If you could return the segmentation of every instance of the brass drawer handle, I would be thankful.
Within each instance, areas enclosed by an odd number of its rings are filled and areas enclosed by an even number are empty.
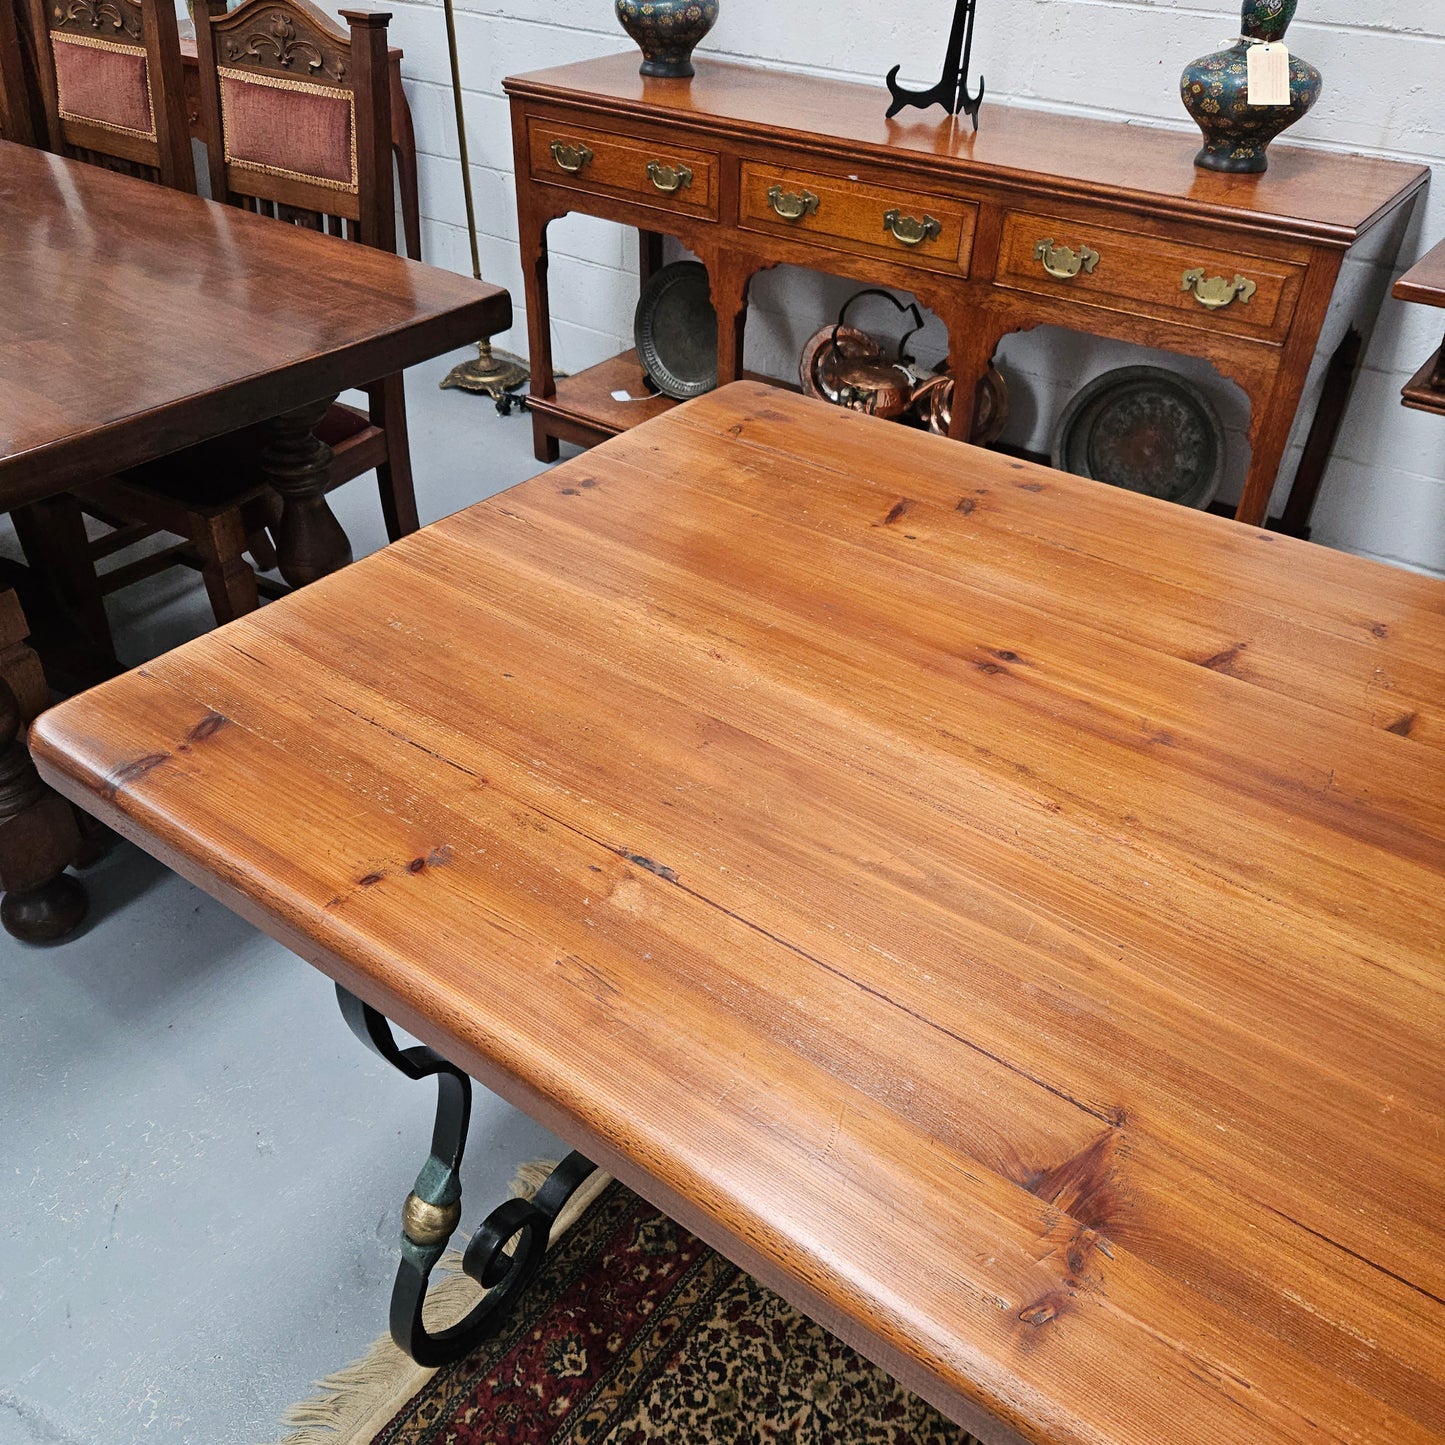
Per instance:
[[[576,174],[594,159],[593,151],[584,144],[568,145],[560,141],[555,140],[550,143],[550,152],[554,161],[559,168],[570,174]]]
[[[647,174],[656,189],[666,194],[672,194],[691,185],[693,178],[693,171],[685,165],[669,166],[654,160],[648,163],[646,169]]]
[[[912,247],[939,236],[942,228],[939,221],[925,214],[921,222],[910,216],[905,216],[895,207],[884,214],[883,225],[900,243]]]
[[[1181,289],[1191,293],[1199,304],[1212,311],[1225,308],[1237,300],[1246,305],[1257,292],[1257,283],[1237,273],[1232,281],[1219,277],[1207,277],[1204,268],[1194,268],[1183,273]]]
[[[771,207],[779,217],[789,221],[797,221],[805,216],[816,213],[820,201],[817,195],[805,189],[800,194],[783,191],[780,185],[774,185],[769,188],[767,195]]]
[[[1101,258],[1099,254],[1086,245],[1081,246],[1077,252],[1066,246],[1057,246],[1051,237],[1038,242],[1034,251],[1034,257],[1041,262],[1045,271],[1056,279],[1065,280],[1074,279],[1081,270],[1086,274],[1093,274]]]

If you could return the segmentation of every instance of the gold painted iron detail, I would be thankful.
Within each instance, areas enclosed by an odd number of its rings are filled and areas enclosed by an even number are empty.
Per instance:
[[[1181,289],[1192,294],[1200,305],[1212,311],[1223,309],[1237,300],[1242,304],[1247,304],[1257,292],[1257,283],[1237,273],[1232,281],[1222,277],[1207,277],[1204,268],[1194,268],[1184,272],[1181,284]]]
[[[780,185],[774,185],[769,188],[767,195],[770,206],[780,218],[790,221],[796,221],[817,212],[819,204],[819,197],[805,188],[801,193],[785,192]]]
[[[562,170],[570,174],[578,174],[594,157],[592,150],[584,144],[568,145],[561,141],[555,140],[550,143],[550,152],[555,163]]]
[[[891,233],[893,237],[903,245],[911,247],[938,237],[943,229],[940,221],[925,214],[921,221],[911,216],[906,216],[896,207],[885,212],[883,219],[883,228]]]
[[[407,1239],[424,1248],[434,1247],[448,1241],[459,1223],[461,1212],[460,1199],[447,1204],[432,1204],[422,1199],[413,1191],[408,1194],[402,1209],[402,1230]]]
[[[665,194],[673,194],[685,187],[690,187],[693,179],[693,171],[685,165],[670,166],[655,160],[647,163],[646,171],[649,178],[656,189]]]
[[[1084,244],[1076,251],[1066,246],[1058,246],[1052,237],[1038,241],[1034,251],[1034,257],[1041,262],[1045,271],[1055,279],[1068,280],[1075,278],[1079,273],[1093,274],[1101,258],[1099,253]]]

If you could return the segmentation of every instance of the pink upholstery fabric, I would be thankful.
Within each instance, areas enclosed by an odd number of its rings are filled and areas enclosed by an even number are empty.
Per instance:
[[[58,34],[51,35],[60,110],[64,118],[89,121],[151,138],[155,135],[148,83],[147,61],[143,49],[75,40]]]
[[[263,167],[353,190],[356,186],[350,91],[325,92],[325,88],[284,88],[221,74],[221,96],[227,160],[233,164]]]

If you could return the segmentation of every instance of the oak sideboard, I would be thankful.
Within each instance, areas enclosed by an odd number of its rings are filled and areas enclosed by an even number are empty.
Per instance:
[[[554,375],[547,276],[547,226],[572,211],[637,227],[643,280],[661,263],[663,235],[673,235],[706,265],[718,320],[720,381],[740,378],[749,281],[759,271],[785,262],[910,291],[945,322],[959,395],[972,395],[1004,335],[1046,324],[1204,358],[1248,395],[1251,457],[1236,517],[1262,524],[1323,339],[1334,360],[1313,372],[1323,401],[1296,480],[1285,525],[1301,532],[1412,202],[1430,175],[1424,167],[1324,150],[1276,146],[1263,176],[1234,176],[1196,170],[1197,134],[991,104],[978,131],[934,111],[885,119],[886,95],[880,88],[702,58],[691,81],[641,78],[635,52],[508,78],[532,373],[530,404],[538,459],[555,459],[559,439],[590,446],[674,405],[664,397],[618,400],[641,391],[642,373],[632,352],[564,379]],[[973,408],[953,406],[952,435],[968,436]],[[1363,262],[1352,285],[1341,283],[1343,262],[1352,255]]]

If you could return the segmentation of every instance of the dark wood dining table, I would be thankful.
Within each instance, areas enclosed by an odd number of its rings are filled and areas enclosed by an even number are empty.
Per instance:
[[[42,772],[56,786],[521,1108],[993,1445],[1441,1445],[1445,1416],[1445,584],[745,382],[694,401],[43,715],[33,734]],[[450,1232],[449,1196],[426,1185],[407,1248]]]
[[[283,575],[330,571],[350,560],[350,544],[325,499],[327,451],[311,431],[332,397],[510,325],[510,298],[497,287],[21,145],[0,141],[0,486],[0,511],[41,508],[73,486],[257,423],[271,430],[266,476],[283,498],[278,544]],[[13,859],[11,820],[34,802],[29,785],[0,790],[0,888],[25,894],[35,936],[51,936],[58,920],[43,900],[58,889],[71,899],[63,914],[73,918],[75,888],[47,864],[41,880]],[[25,706],[0,710],[0,754],[15,743]],[[14,933],[21,904],[11,898],[3,916]]]

